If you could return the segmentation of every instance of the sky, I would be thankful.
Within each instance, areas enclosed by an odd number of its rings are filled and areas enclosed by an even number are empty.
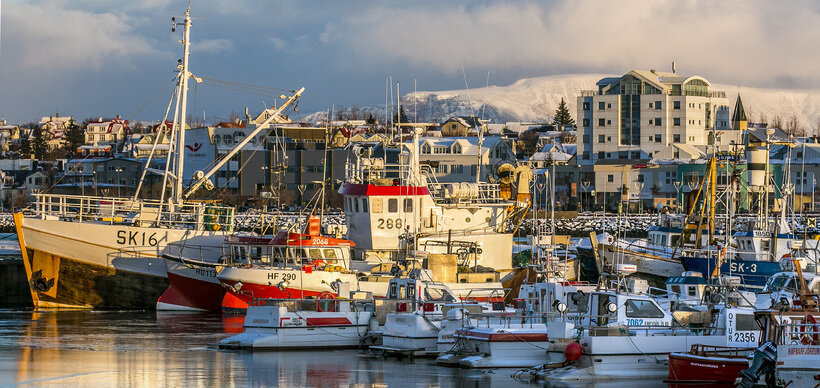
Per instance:
[[[267,87],[271,91],[253,94],[217,87],[210,81],[191,87],[189,110],[210,123],[249,109],[252,115],[273,104],[280,91],[306,87],[297,116],[342,106],[384,104],[387,78],[400,83],[400,94],[417,91],[458,89],[510,84],[519,79],[546,75],[596,73],[623,74],[634,68],[669,71],[674,60],[679,74],[703,76],[712,82],[742,86],[793,89],[820,89],[820,22],[820,1],[575,1],[335,1],[193,0],[191,71],[198,77]],[[145,121],[161,120],[170,96],[176,60],[181,57],[180,29],[172,33],[170,16],[183,20],[186,0],[0,0],[0,114],[12,123],[24,123],[57,113],[78,118],[122,116],[127,119]]]

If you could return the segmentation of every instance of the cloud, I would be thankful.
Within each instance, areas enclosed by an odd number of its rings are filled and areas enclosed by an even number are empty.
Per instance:
[[[388,59],[448,73],[459,73],[462,65],[475,69],[541,69],[543,75],[559,72],[607,72],[622,73],[634,68],[655,68],[668,70],[673,60],[677,61],[679,70],[688,74],[700,73],[710,79],[763,86],[795,87],[805,84],[820,86],[820,75],[815,71],[820,52],[807,49],[806,43],[820,38],[818,4],[807,1],[776,3],[761,1],[734,2],[672,1],[634,1],[561,1],[541,3],[491,2],[466,5],[437,2],[423,2],[399,7],[394,4],[358,9],[334,20],[332,34],[321,32],[319,40],[329,44],[346,46],[368,60]]]
[[[115,60],[121,63],[132,63],[133,59],[142,55],[156,56],[162,54],[149,39],[134,33],[127,16],[106,12],[90,12],[56,7],[44,4],[16,3],[7,3],[3,9],[3,64],[22,71],[37,72],[45,70],[53,70],[57,65],[63,72],[79,69],[100,69]]]
[[[192,41],[191,46],[192,51],[208,53],[215,53],[230,50],[234,48],[232,41],[225,39],[205,39],[207,40]]]

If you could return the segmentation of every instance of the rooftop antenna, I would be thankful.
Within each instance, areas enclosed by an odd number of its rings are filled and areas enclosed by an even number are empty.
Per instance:
[[[476,172],[476,184],[480,184],[481,171],[482,157],[482,153],[483,131],[479,120],[478,137],[477,167]],[[475,118],[468,84],[463,64],[461,66],[469,103],[470,109],[470,116],[474,124],[476,122]]]
[[[482,109],[481,118],[483,119],[486,106],[486,96],[488,88],[489,80],[490,76],[490,72],[488,69],[487,76],[485,86],[485,99],[482,104]]]

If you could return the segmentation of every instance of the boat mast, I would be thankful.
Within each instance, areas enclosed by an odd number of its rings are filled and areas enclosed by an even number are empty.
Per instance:
[[[188,65],[189,65],[190,43],[190,29],[191,25],[190,12],[190,3],[188,9],[186,10],[185,25],[183,40],[184,53],[182,61],[182,66],[180,76],[180,89],[181,99],[179,102],[180,107],[179,114],[179,122],[176,149],[177,150],[176,177],[174,195],[174,200],[177,204],[182,202],[182,186],[184,159],[185,133],[187,108],[186,106],[187,102],[188,80],[190,76]]]

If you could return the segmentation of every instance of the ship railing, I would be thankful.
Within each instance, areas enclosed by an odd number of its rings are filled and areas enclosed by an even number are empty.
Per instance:
[[[799,344],[808,345],[820,345],[820,323],[812,322],[812,319],[803,318],[799,320],[783,323],[778,325],[780,331],[779,344],[790,344],[795,345]]]
[[[558,316],[558,313],[553,314],[549,313],[544,313],[528,314],[521,312],[492,311],[494,312],[469,313],[465,314],[465,323],[474,320],[474,326],[478,327],[504,329],[517,328],[532,328],[539,324],[545,324]]]
[[[343,304],[349,305],[349,311],[358,312],[375,312],[375,299],[357,299],[335,298],[322,299],[318,298],[302,298],[286,299],[264,298],[252,298],[250,306],[273,306],[286,307],[288,312],[296,313],[309,311],[312,312],[338,312],[342,310]]]
[[[167,203],[154,200],[134,200],[130,198],[102,197],[38,193],[34,195],[35,201],[26,213],[42,219],[56,219],[80,222],[92,222],[129,225],[140,227],[162,227],[217,231],[232,231],[234,223],[234,208],[201,202],[187,202],[180,204]]]
[[[714,357],[716,356],[730,358],[745,358],[757,348],[753,347],[740,347],[716,345],[694,344],[690,348],[690,354],[699,356]]]

